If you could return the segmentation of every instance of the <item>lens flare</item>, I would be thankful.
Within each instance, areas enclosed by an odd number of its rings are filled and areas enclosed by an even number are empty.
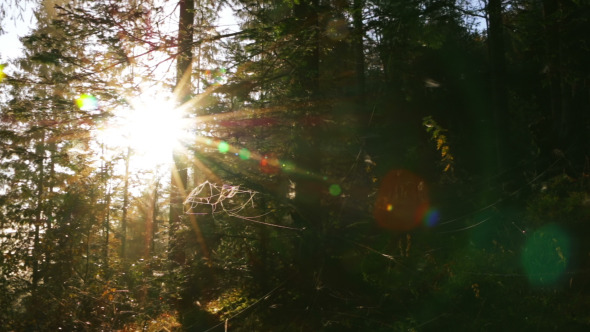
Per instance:
[[[333,196],[339,196],[342,192],[342,191],[341,187],[337,184],[331,184],[329,188],[329,193]]]
[[[2,82],[6,75],[5,76],[4,70],[5,66],[4,65],[0,65],[0,83]]]
[[[278,160],[273,153],[265,155],[264,156],[260,161],[260,171],[266,174],[274,174],[278,173],[280,169],[279,166],[280,164]]]
[[[285,172],[293,172],[295,169],[295,164],[289,161],[281,161],[280,164],[282,168]]]
[[[375,207],[373,213],[378,225],[383,228],[398,231],[407,231],[416,228],[421,224],[424,219],[428,220],[429,198],[428,189],[424,180],[418,176],[409,171],[401,169],[402,170],[392,170],[382,180],[377,196]]]
[[[553,285],[560,281],[568,265],[571,254],[571,244],[570,237],[562,228],[555,224],[551,223],[542,227],[534,232],[527,240],[524,247],[521,258],[522,264],[531,285],[539,287]]]
[[[76,104],[80,110],[85,111],[96,110],[98,107],[98,102],[97,98],[90,94],[83,94],[76,98]]]
[[[225,78],[227,71],[225,68],[218,68],[216,69],[210,70],[206,70],[205,73],[206,82],[210,85],[220,85],[224,83],[225,83],[226,78]]]
[[[250,158],[251,154],[249,150],[245,148],[243,148],[239,151],[238,155],[239,154],[240,159],[245,160],[251,159]]]
[[[440,211],[431,207],[427,211],[423,219],[423,224],[428,227],[433,227],[437,225],[440,220]]]
[[[228,152],[230,147],[228,143],[224,141],[223,141],[218,144],[218,149],[220,153],[224,154]]]

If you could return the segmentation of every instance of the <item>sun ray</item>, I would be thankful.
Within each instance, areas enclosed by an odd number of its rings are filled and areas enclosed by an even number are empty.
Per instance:
[[[271,114],[276,113],[287,110],[287,106],[273,106],[275,107],[257,108],[246,108],[239,110],[235,110],[231,112],[215,114],[199,116],[197,121],[200,123],[216,123],[228,120],[243,118],[254,115],[258,116]]]
[[[203,174],[203,178],[208,179],[212,181],[217,183],[221,183],[222,181],[210,168],[205,165],[197,158],[193,158],[192,162],[196,168],[197,169]]]

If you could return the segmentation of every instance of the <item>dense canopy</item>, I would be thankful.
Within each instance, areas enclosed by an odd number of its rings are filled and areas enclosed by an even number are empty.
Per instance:
[[[20,33],[21,52],[12,57],[14,44],[0,45],[0,331],[359,331],[588,330],[590,326],[590,232],[590,41],[590,4],[586,1],[544,0],[414,0],[124,0],[7,0],[0,3],[0,34]]]

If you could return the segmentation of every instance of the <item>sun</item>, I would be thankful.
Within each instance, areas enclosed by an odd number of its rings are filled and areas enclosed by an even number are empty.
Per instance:
[[[171,164],[173,150],[182,146],[181,142],[187,138],[189,130],[188,120],[179,107],[175,107],[173,95],[151,90],[143,93],[136,97],[129,99],[129,104],[114,112],[114,116],[111,122],[106,126],[101,135],[102,141],[110,146],[124,149],[129,148],[133,156],[134,169],[151,169],[161,166]]]
[[[137,155],[143,156],[153,163],[163,163],[171,160],[172,151],[180,146],[180,142],[186,134],[186,124],[183,115],[179,109],[174,106],[174,102],[170,99],[166,99],[160,98],[156,95],[144,95],[132,102],[132,108],[126,119],[126,125],[129,136],[128,140],[131,147]]]

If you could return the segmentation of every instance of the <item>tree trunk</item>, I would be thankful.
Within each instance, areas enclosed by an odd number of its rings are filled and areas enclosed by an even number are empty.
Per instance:
[[[50,153],[51,151],[51,156],[49,160],[49,182],[48,195],[49,195],[48,204],[50,206],[45,206],[46,220],[45,243],[44,248],[44,270],[46,271],[44,275],[44,283],[47,284],[50,271],[48,271],[51,265],[51,258],[52,246],[49,245],[49,243],[54,241],[52,233],[52,223],[53,211],[52,207],[53,205],[52,201],[53,197],[53,190],[55,182],[55,160],[56,148],[55,143],[50,143],[49,148]]]
[[[103,259],[105,278],[108,281],[110,277],[109,268],[109,253],[110,231],[110,210],[111,194],[109,184],[109,169],[104,159],[104,144],[101,144],[101,148],[102,156],[101,154],[102,164],[101,166],[102,170],[102,183],[105,197],[103,199],[104,204],[103,209],[103,224],[105,235],[103,254]]]
[[[37,159],[38,165],[37,191],[34,228],[34,237],[32,269],[32,283],[33,297],[35,295],[40,277],[39,264],[39,260],[41,259],[40,226],[42,223],[43,206],[44,186],[45,176],[44,172],[45,146],[45,132],[42,132],[41,142],[37,146],[35,155]]]
[[[303,48],[302,64],[296,69],[297,73],[297,87],[298,93],[303,93],[309,95],[312,99],[317,97],[319,90],[319,31],[318,0],[302,0],[294,4],[294,15],[301,28],[296,31],[307,35],[301,36],[300,40],[304,43],[311,39],[312,45],[301,45]]]
[[[364,107],[365,89],[365,71],[364,66],[365,61],[364,50],[364,31],[363,18],[364,0],[353,0],[353,22],[354,32],[353,39],[354,55],[355,67],[356,85],[357,101],[360,107]]]
[[[105,217],[104,223],[105,231],[105,239],[104,258],[103,256],[104,261],[104,265],[105,277],[107,280],[110,278],[109,265],[109,253],[110,231],[110,214],[111,194],[110,188],[107,188],[106,196]]]
[[[489,26],[488,29],[488,44],[490,61],[490,65],[492,109],[492,132],[493,144],[490,148],[496,166],[492,172],[495,173],[510,166],[511,159],[508,154],[510,138],[506,133],[511,131],[505,126],[509,126],[509,119],[507,99],[505,71],[505,53],[502,12],[502,0],[489,0],[488,7]]]
[[[322,196],[325,191],[325,184],[321,177],[322,167],[322,144],[325,127],[315,119],[322,116],[326,110],[319,105],[320,91],[320,79],[319,6],[317,0],[306,1],[302,0],[295,6],[294,14],[301,27],[297,33],[302,33],[305,37],[299,37],[302,43],[303,52],[297,73],[295,89],[296,97],[303,101],[300,107],[300,113],[302,126],[297,129],[294,151],[300,171],[295,172],[290,176],[295,184],[295,195],[293,202],[296,209],[293,214],[293,219],[297,226],[306,229],[302,234],[294,265],[298,267],[294,282],[304,296],[314,296],[325,257],[324,243],[327,223],[325,207],[322,203]],[[318,318],[309,316],[309,321],[314,321]],[[307,40],[311,34],[311,43]]]
[[[156,242],[155,241],[156,235],[158,231],[158,220],[157,222],[158,214],[158,197],[159,193],[158,189],[159,185],[159,178],[155,184],[152,200],[152,208],[151,213],[152,215],[151,220],[152,218],[151,237],[151,241],[149,247],[149,255],[154,256],[156,252],[155,247]]]
[[[550,138],[554,144],[553,149],[556,148],[563,151],[572,147],[572,135],[576,130],[576,128],[583,129],[580,125],[582,122],[582,117],[576,117],[576,113],[571,106],[572,95],[574,94],[572,86],[567,83],[562,74],[562,68],[567,66],[564,62],[562,39],[562,28],[560,19],[563,4],[558,0],[544,0],[543,3],[545,34],[545,44],[548,67],[550,98],[552,128]]]
[[[295,202],[299,209],[300,220],[307,224],[316,217],[319,210],[321,185],[318,181],[317,176],[320,172],[320,166],[321,154],[319,144],[320,127],[314,123],[314,118],[318,116],[319,109],[316,105],[320,94],[319,81],[319,65],[320,61],[319,50],[318,0],[302,1],[295,5],[294,12],[297,21],[301,22],[301,33],[312,34],[312,45],[303,45],[302,63],[297,70],[297,79],[295,89],[296,97],[309,101],[301,106],[301,111],[304,125],[301,129],[301,133],[296,140],[296,153],[298,160],[298,166],[302,168],[305,172],[297,172],[294,176],[296,183],[296,191]],[[306,39],[301,38],[305,44]]]
[[[177,96],[179,105],[186,102],[190,99],[191,93],[192,52],[194,9],[195,5],[193,0],[179,0],[179,18],[177,71],[175,92]],[[185,260],[184,249],[181,243],[178,243],[177,233],[182,222],[183,204],[188,178],[186,156],[179,150],[173,151],[173,159],[174,163],[171,176],[171,184],[169,221],[170,225],[169,230],[170,234],[169,239],[169,256],[172,261],[179,265],[185,265]]]
[[[129,146],[125,159],[125,172],[124,179],[123,198],[123,202],[121,224],[121,260],[124,262],[126,258],[126,250],[127,228],[127,217],[129,198],[129,192],[128,194],[129,186],[129,166],[131,154],[131,149]]]

